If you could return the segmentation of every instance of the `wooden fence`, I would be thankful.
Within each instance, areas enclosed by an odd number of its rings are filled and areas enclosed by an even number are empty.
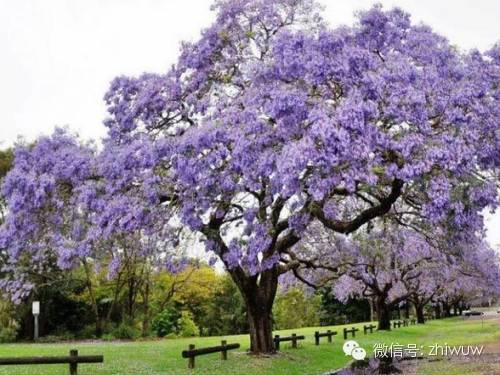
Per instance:
[[[241,345],[237,343],[231,344],[227,344],[226,340],[222,340],[220,346],[209,347],[196,349],[194,344],[190,344],[188,350],[182,351],[182,357],[188,359],[188,368],[195,368],[195,357],[198,356],[203,355],[220,352],[221,354],[221,360],[227,360],[227,351],[229,350],[238,349]]]
[[[275,335],[274,340],[275,349],[278,350],[280,349],[280,343],[283,342],[291,341],[292,343],[292,348],[297,348],[297,344],[298,340],[304,340],[306,336],[293,334],[291,336],[285,337],[280,337],[279,335]]]
[[[359,331],[360,330],[354,327],[350,329],[344,328],[343,331],[344,340],[347,340],[348,334],[351,333],[353,338],[355,338],[355,333]]]
[[[370,331],[370,333],[373,333],[373,329],[374,329],[378,326],[374,325],[364,325],[363,328],[365,336],[367,333],[367,331]]]
[[[322,333],[321,333],[318,331],[316,331],[314,336],[315,338],[315,345],[319,345],[321,336],[322,337],[326,337],[328,338],[328,342],[330,343],[332,342],[332,338],[334,335],[338,335],[336,331],[327,330],[326,332]]]
[[[71,350],[68,356],[34,357],[20,357],[4,358],[0,358],[0,365],[38,365],[61,364],[69,364],[69,371],[70,375],[77,375],[78,364],[89,363],[103,363],[104,359],[102,355],[83,356],[79,356],[77,350]]]

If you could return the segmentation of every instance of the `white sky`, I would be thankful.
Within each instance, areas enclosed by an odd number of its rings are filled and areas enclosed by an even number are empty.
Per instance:
[[[0,138],[0,148],[12,145],[20,134],[30,141],[41,134],[50,134],[55,126],[67,125],[85,138],[100,138],[106,133],[102,121],[106,115],[102,99],[111,79],[119,74],[136,75],[145,71],[163,72],[176,61],[181,40],[194,40],[202,27],[209,26],[214,16],[209,10],[210,0],[17,0],[0,0],[0,111],[2,120]],[[411,0],[389,1],[355,0],[321,0],[326,7],[325,17],[332,24],[352,24],[354,11],[367,8],[377,1],[387,7],[398,6],[410,12],[414,21],[428,24],[462,49],[487,49],[500,39],[500,0]],[[500,213],[488,220],[488,235],[491,245],[500,244]]]

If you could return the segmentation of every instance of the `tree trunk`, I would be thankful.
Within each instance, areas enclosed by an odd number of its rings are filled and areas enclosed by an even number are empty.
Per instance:
[[[405,311],[404,309],[405,315],[405,319],[409,319],[410,317],[410,302],[407,300],[405,303]]]
[[[83,267],[85,271],[86,279],[86,284],[89,295],[91,302],[92,310],[94,314],[95,322],[95,333],[96,337],[101,337],[103,333],[103,326],[100,315],[99,308],[95,295],[92,282],[91,271],[86,261],[82,260]]]
[[[390,308],[387,304],[386,301],[386,297],[385,295],[381,295],[377,297],[376,301],[376,305],[378,321],[378,330],[391,330],[391,324],[390,317],[391,313]]]
[[[373,298],[369,297],[368,300],[370,308],[370,321],[371,323],[374,319],[374,303]]]
[[[129,322],[132,323],[135,317],[135,305],[134,307],[135,301],[135,297],[136,289],[135,291],[136,284],[135,275],[131,275],[133,276],[129,276],[128,283],[127,304],[126,309],[127,307],[127,314]]]
[[[448,303],[444,302],[443,301],[442,308],[443,314],[445,318],[447,318],[451,316],[450,307]]]
[[[436,319],[440,319],[441,317],[441,310],[440,305],[438,302],[435,306],[435,315]]]
[[[276,267],[261,273],[260,275],[250,276],[245,273],[240,267],[229,271],[243,296],[246,306],[250,337],[250,350],[252,354],[259,354],[263,353],[268,354],[275,352],[272,333],[272,308],[278,285],[278,273]]]
[[[462,302],[459,306],[459,315],[462,316],[463,314],[464,306]]]
[[[147,280],[146,283],[143,298],[144,309],[143,314],[142,334],[143,338],[147,336],[149,332],[150,322],[150,308],[149,304],[150,286],[149,280]]]
[[[415,304],[415,307],[417,319],[417,323],[420,324],[425,324],[424,307],[422,304]]]

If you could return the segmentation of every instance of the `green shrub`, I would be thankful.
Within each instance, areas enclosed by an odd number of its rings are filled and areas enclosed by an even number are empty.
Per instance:
[[[112,336],[117,339],[135,339],[139,337],[140,335],[140,331],[136,328],[126,323],[121,323],[118,327],[114,329],[111,333]]]
[[[177,334],[179,331],[179,320],[181,319],[181,315],[178,310],[174,306],[168,307],[155,317],[152,323],[152,328],[156,335],[160,337],[164,337],[172,333]]]
[[[59,336],[53,335],[44,335],[46,336],[38,337],[40,338],[36,341],[39,343],[57,343],[62,341],[62,340]]]
[[[101,338],[104,341],[112,341],[116,339],[113,334],[109,333],[105,333],[107,334],[103,334]]]
[[[91,324],[83,327],[77,334],[78,338],[85,339],[94,339],[96,338],[95,331],[95,324]]]
[[[0,330],[0,343],[10,343],[15,341],[17,336],[17,333],[15,329],[11,328],[3,328],[1,329]]]
[[[178,322],[179,330],[179,335],[183,337],[191,337],[198,336],[200,335],[200,331],[198,327],[196,325],[192,318],[192,316],[189,312],[185,311],[183,311],[181,315],[181,317]]]
[[[59,339],[59,341],[68,341],[73,340],[75,339],[75,335],[74,333],[62,328],[55,330],[52,336],[58,337]]]
[[[318,312],[321,304],[321,297],[318,295],[310,295],[302,289],[298,287],[293,287],[285,291],[278,293],[273,309],[273,316],[275,320],[275,329],[288,329],[315,326],[319,324],[319,316]]]

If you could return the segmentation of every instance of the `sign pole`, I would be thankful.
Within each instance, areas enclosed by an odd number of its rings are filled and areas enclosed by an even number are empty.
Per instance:
[[[34,341],[37,341],[39,336],[39,325],[38,316],[40,315],[36,314],[38,315],[34,315]]]
[[[32,305],[32,310],[34,317],[34,341],[37,341],[39,337],[39,320],[38,320],[40,312],[40,302],[38,301],[34,301]]]

